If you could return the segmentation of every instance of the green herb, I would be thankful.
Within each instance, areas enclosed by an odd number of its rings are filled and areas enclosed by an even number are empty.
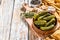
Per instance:
[[[27,18],[33,18],[34,14],[33,12],[28,12],[30,13],[26,13],[23,15]]]

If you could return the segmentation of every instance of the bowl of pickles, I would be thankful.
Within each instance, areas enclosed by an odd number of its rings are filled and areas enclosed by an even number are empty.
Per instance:
[[[39,36],[43,36],[41,35],[45,36],[50,34],[54,32],[55,31],[56,31],[58,25],[56,16],[49,12],[43,11],[45,12],[39,12],[38,14],[34,14],[33,21],[33,27],[32,27],[38,35]]]
[[[37,26],[37,28],[42,30],[45,31],[49,30],[54,28],[54,27],[57,23],[56,24],[57,20],[55,16],[55,15],[52,14],[48,12],[39,12],[39,13],[34,15],[33,21],[35,26]]]

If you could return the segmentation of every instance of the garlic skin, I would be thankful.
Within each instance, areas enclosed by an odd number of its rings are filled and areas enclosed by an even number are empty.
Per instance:
[[[54,7],[50,6],[49,5],[47,11],[51,12],[49,13],[54,13],[56,10]]]

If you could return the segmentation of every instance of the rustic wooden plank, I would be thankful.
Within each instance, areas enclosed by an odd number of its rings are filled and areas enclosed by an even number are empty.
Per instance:
[[[10,24],[11,24],[12,12],[13,11],[13,3],[14,3],[14,0],[2,0],[1,7],[2,8],[2,16],[1,17],[3,18],[1,20],[3,22],[2,25],[0,25],[2,27],[2,29],[0,29],[0,30],[3,30],[1,31],[2,32],[2,34],[0,34],[0,37],[2,36],[4,38],[0,39],[0,40],[9,40],[9,33],[10,33]],[[0,24],[1,24],[1,23]]]
[[[20,9],[21,8],[23,3],[24,3],[24,0],[15,0],[15,4],[14,9],[13,17],[11,29],[10,40],[28,40],[28,28],[26,24],[24,23],[20,17],[21,12]]]

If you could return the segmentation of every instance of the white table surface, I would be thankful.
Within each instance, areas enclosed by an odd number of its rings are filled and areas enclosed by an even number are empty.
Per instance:
[[[20,9],[22,5],[22,2],[23,4],[24,0],[3,0],[1,1],[0,10],[0,40],[28,40],[28,27],[20,18],[20,13],[21,13]]]

